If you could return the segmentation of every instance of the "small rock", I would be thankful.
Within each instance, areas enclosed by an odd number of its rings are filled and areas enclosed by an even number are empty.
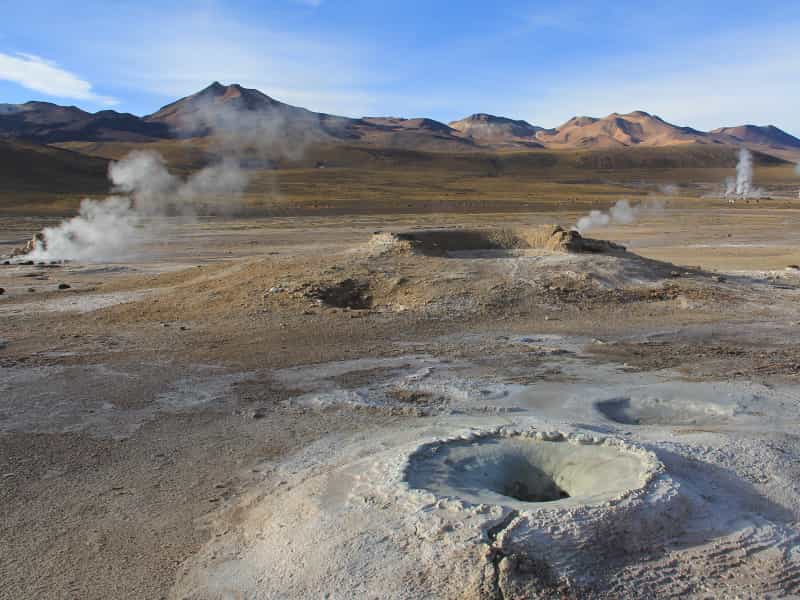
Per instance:
[[[71,285],[65,283],[60,283],[58,286],[59,291],[60,290],[64,290],[72,288],[71,287]]]
[[[182,325],[179,329],[182,331],[187,331],[188,329],[188,327]]]
[[[30,287],[32,288],[27,288],[27,291],[32,293],[36,291],[35,288]]]
[[[800,270],[800,265],[795,264],[791,264],[787,266],[787,269],[792,270]]]
[[[0,295],[3,295],[5,293],[5,289],[4,288],[0,288]]]

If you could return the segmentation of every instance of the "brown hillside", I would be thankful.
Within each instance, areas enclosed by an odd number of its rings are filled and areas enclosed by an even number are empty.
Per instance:
[[[615,148],[641,145],[648,146],[663,146],[706,141],[706,134],[687,127],[678,127],[667,122],[658,117],[642,111],[638,111],[627,114],[612,114],[600,119],[588,117],[574,117],[554,130],[548,130],[537,132],[536,139],[546,146],[554,148]]]

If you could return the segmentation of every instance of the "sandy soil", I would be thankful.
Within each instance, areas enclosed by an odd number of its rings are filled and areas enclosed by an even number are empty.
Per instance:
[[[800,317],[800,269],[800,211],[759,206],[727,208],[675,208],[647,216],[637,223],[589,232],[629,246],[625,256],[552,254],[538,251],[468,252],[429,257],[371,243],[372,232],[430,227],[518,226],[575,220],[576,214],[440,215],[212,220],[180,225],[125,264],[0,265],[0,598],[263,598],[760,597],[800,594],[800,447],[798,443],[800,355],[795,339]],[[559,431],[574,444],[594,443],[654,457],[641,477],[628,465],[605,505],[575,482],[589,480],[578,473],[561,480],[576,493],[562,503],[504,502],[479,479],[443,479],[416,454],[464,435],[478,446],[493,436],[533,436]],[[41,222],[10,218],[2,220],[0,249],[28,239]],[[505,454],[487,452],[479,460],[509,464]]]

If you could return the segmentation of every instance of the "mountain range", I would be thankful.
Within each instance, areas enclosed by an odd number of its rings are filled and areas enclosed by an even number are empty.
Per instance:
[[[762,153],[789,160],[800,161],[800,140],[774,126],[745,125],[719,128],[706,132],[674,125],[657,116],[641,111],[624,114],[615,113],[601,118],[578,116],[555,128],[544,128],[525,121],[479,113],[446,124],[427,118],[372,117],[352,118],[319,113],[280,102],[257,90],[215,82],[199,92],[176,101],[145,117],[108,110],[92,113],[74,107],[35,101],[19,104],[0,104],[0,137],[40,144],[58,144],[68,142],[117,142],[134,143],[179,138],[199,138],[228,133],[244,135],[270,136],[276,140],[301,138],[308,142],[361,144],[367,146],[411,150],[461,152],[534,149],[579,150],[660,147],[698,144],[748,147]]]

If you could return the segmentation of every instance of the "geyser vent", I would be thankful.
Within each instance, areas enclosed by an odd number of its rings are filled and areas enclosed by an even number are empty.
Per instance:
[[[553,504],[583,505],[602,503],[624,496],[633,491],[642,489],[659,465],[649,453],[627,448],[617,441],[606,441],[585,435],[542,434],[538,431],[512,434],[495,433],[425,444],[410,455],[405,468],[404,479],[410,489],[433,493],[436,497],[456,499],[472,504],[487,504],[511,506],[523,510],[530,510],[538,505]]]

